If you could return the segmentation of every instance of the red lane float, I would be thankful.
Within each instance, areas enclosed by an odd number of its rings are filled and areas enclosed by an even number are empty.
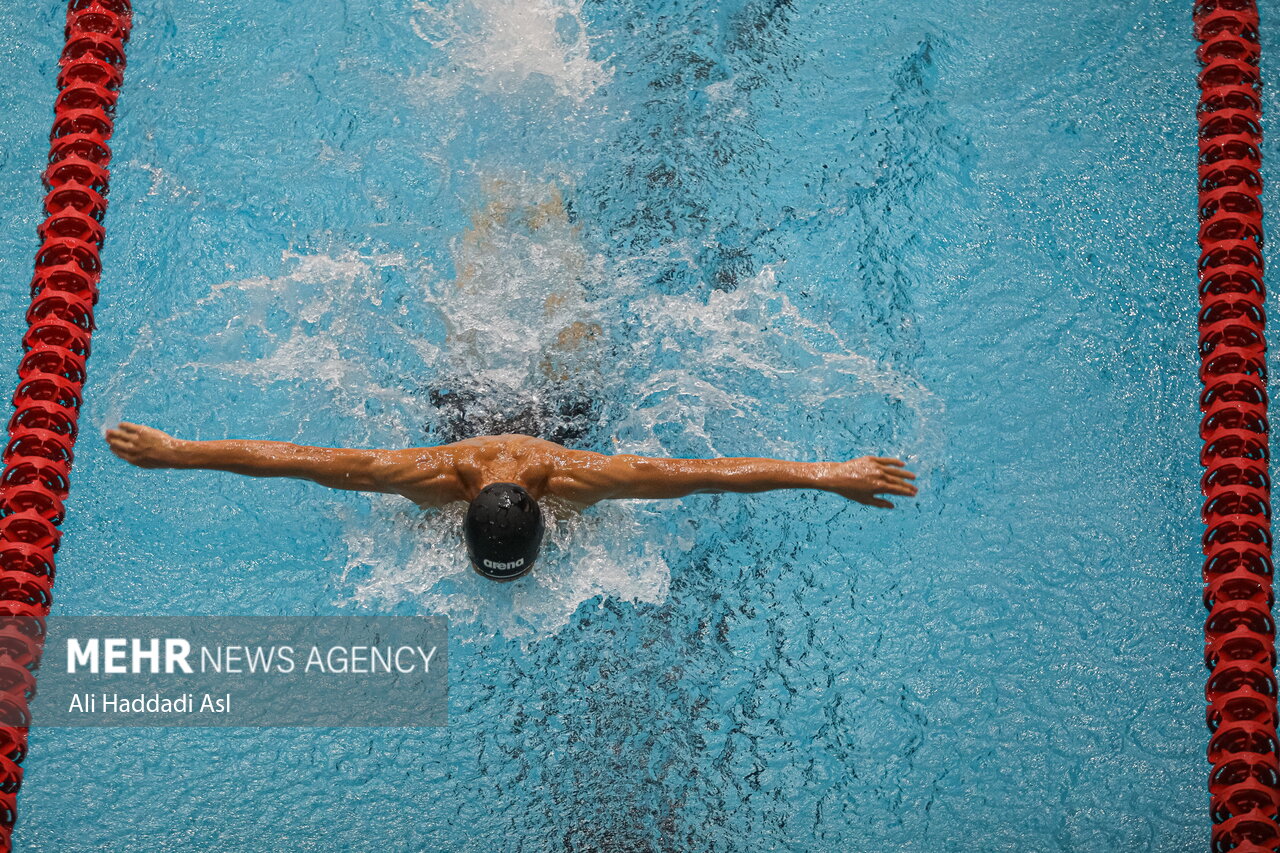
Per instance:
[[[125,64],[125,45],[132,25],[129,0],[69,0],[47,170],[44,174],[46,219],[39,229],[40,247],[37,252],[21,360],[0,478],[0,853],[10,851],[30,719],[28,704],[37,689],[34,674],[40,659],[55,570],[54,554],[59,547],[88,357],[101,269],[100,252],[105,235],[102,221],[106,210],[114,115]],[[1239,208],[1238,200],[1224,197],[1219,203],[1225,210]],[[1239,338],[1232,329],[1224,327],[1221,335]]]
[[[1207,723],[1212,733],[1208,750],[1213,852],[1280,852],[1280,740],[1277,736],[1277,693],[1269,466],[1262,241],[1261,116],[1258,22],[1255,0],[1201,0],[1194,5],[1195,35],[1200,42],[1199,161],[1200,314],[1199,331],[1203,450],[1204,602],[1207,608],[1205,662],[1211,673],[1206,685]],[[69,256],[93,235],[77,235],[78,223],[65,224],[69,239],[57,257]],[[47,529],[33,526],[25,534],[32,544],[48,542]],[[45,508],[35,505],[23,515],[30,520]],[[42,431],[30,441],[51,440]]]

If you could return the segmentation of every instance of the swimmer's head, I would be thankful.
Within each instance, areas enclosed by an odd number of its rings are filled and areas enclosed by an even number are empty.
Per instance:
[[[494,580],[512,580],[528,572],[537,558],[544,531],[542,512],[536,500],[521,486],[509,483],[496,483],[485,487],[470,503],[463,525],[463,533],[468,553],[474,568],[481,574]]]

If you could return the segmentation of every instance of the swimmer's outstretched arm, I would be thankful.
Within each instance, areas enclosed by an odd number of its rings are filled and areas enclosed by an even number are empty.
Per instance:
[[[105,434],[112,453],[134,465],[143,468],[196,469],[219,470],[252,477],[282,477],[308,480],[330,488],[347,490],[396,493],[422,504],[442,503],[453,499],[454,478],[446,476],[445,453],[439,448],[391,450],[324,448],[272,441],[242,440],[190,441],[178,439],[154,428],[123,422]]]
[[[895,505],[879,495],[916,496],[915,474],[907,470],[902,460],[886,457],[862,457],[843,462],[808,463],[762,458],[672,459],[624,455],[611,456],[572,451],[567,462],[551,479],[549,490],[571,500],[587,504],[609,499],[657,499],[678,498],[697,493],[735,492],[752,493],[783,489],[817,489],[831,492],[869,506],[891,508]]]

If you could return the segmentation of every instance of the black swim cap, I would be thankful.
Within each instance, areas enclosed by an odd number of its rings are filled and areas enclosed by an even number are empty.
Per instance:
[[[464,538],[472,564],[481,574],[494,579],[507,580],[519,577],[531,569],[538,555],[544,531],[542,512],[536,500],[521,486],[509,483],[496,483],[485,487],[470,503],[463,525]]]

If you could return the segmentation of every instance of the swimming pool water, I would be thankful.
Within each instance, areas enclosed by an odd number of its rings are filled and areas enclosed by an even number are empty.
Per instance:
[[[526,582],[492,586],[462,568],[454,512],[424,519],[393,501],[215,474],[129,470],[89,433],[81,441],[54,613],[296,614],[355,608],[447,614],[452,621],[450,726],[436,730],[33,730],[16,845],[27,851],[382,850],[513,851],[1184,851],[1207,844],[1197,525],[1193,283],[1194,53],[1188,3],[957,3],[611,0],[255,0],[139,3],[117,129],[105,277],[85,419],[89,428],[127,417],[193,438],[262,437],[321,444],[408,446],[433,440],[449,427],[438,392],[467,392],[466,417],[580,392],[594,400],[587,446],[672,455],[772,455],[811,459],[902,453],[922,475],[922,497],[886,514],[812,493],[694,497],[677,504],[619,504],[557,523],[545,562]],[[10,3],[0,44],[8,84],[0,94],[0,338],[18,348],[63,10]],[[576,322],[595,332],[559,349],[558,332]]]

